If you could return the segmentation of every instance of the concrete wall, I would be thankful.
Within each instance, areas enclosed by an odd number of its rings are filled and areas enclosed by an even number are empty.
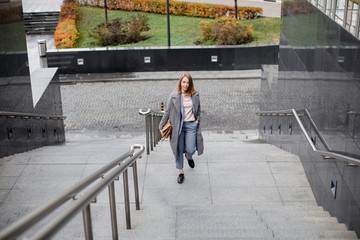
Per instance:
[[[168,48],[136,48],[132,49],[122,48],[103,48],[87,49],[55,50],[47,52],[47,61],[49,67],[59,67],[59,73],[65,74],[84,73],[128,72],[165,71],[185,71],[208,70],[239,70],[260,69],[262,64],[277,64],[278,60],[278,45],[266,45],[262,46],[239,46],[217,47],[192,47],[178,48],[174,47]]]

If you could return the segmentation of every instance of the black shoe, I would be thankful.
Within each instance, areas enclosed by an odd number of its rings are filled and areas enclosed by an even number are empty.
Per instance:
[[[184,177],[185,179],[184,174],[179,174],[178,179],[177,177],[177,182],[180,184],[184,182]]]
[[[187,154],[185,152],[185,156],[188,161],[189,166],[192,168],[196,167],[195,166],[195,164],[193,160],[188,158]]]

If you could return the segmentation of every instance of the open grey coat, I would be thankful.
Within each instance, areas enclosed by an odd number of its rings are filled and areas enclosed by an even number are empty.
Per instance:
[[[181,132],[183,121],[183,114],[182,95],[177,93],[178,92],[173,92],[170,96],[167,106],[166,110],[159,125],[159,129],[161,129],[169,119],[172,127],[170,138],[170,145],[172,149],[174,155],[176,160],[178,148],[178,139]],[[197,131],[196,148],[199,155],[203,154],[204,146],[203,139],[200,126],[201,124],[200,116],[201,110],[199,93],[197,92],[191,97],[193,104],[193,112],[196,120],[199,120]]]

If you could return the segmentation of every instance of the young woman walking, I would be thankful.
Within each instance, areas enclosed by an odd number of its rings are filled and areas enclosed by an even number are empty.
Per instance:
[[[166,123],[169,119],[172,126],[172,129],[170,137],[170,143],[176,162],[176,168],[179,169],[179,174],[177,181],[179,184],[184,182],[185,177],[183,167],[183,160],[184,154],[188,161],[189,166],[194,169],[195,163],[192,157],[197,149],[198,155],[202,155],[204,147],[203,144],[203,139],[200,128],[200,115],[201,111],[200,106],[200,100],[199,93],[195,90],[192,77],[189,73],[184,73],[180,78],[174,92],[170,96],[166,110],[159,125],[160,130]]]

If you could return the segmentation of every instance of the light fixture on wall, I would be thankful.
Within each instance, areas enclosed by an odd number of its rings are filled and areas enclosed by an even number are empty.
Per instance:
[[[151,57],[149,56],[145,57],[144,58],[144,63],[151,63]]]
[[[84,59],[83,58],[79,58],[78,60],[77,58],[77,64],[80,65],[84,65]]]
[[[217,55],[213,55],[212,57],[211,55],[211,62],[218,62],[218,56]]]

